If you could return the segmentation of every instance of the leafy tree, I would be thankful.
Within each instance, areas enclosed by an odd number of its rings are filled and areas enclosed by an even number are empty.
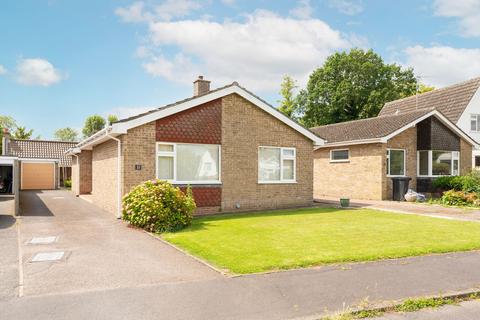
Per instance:
[[[33,134],[33,129],[27,130],[25,126],[21,126],[17,127],[12,136],[16,139],[21,139],[26,140],[31,139],[31,138]]]
[[[302,122],[307,126],[322,125],[376,116],[386,102],[412,95],[416,92],[416,80],[412,69],[403,70],[398,64],[385,64],[381,57],[371,50],[365,51],[361,49],[353,49],[348,52],[336,53],[327,58],[323,66],[317,69],[311,74],[306,88],[300,92],[298,97],[299,107],[303,114]]]
[[[287,116],[291,118],[295,118],[296,111],[297,107],[297,103],[294,91],[297,87],[294,79],[288,75],[285,75],[282,81],[281,85],[280,92],[282,99],[277,102],[281,103],[277,109]]]
[[[82,132],[85,138],[88,137],[104,128],[106,123],[104,118],[98,115],[93,115],[88,117],[87,116],[84,126],[82,130]]]
[[[422,83],[420,83],[417,90],[417,93],[420,94],[432,91],[436,89],[434,86],[429,86]]]
[[[8,116],[0,115],[0,154],[1,154],[3,139],[3,131],[5,128],[9,130],[9,131],[13,131],[16,126],[17,126],[16,122],[12,117]]]
[[[75,130],[69,127],[65,127],[57,130],[54,132],[54,136],[56,140],[73,142],[78,140],[78,132]]]
[[[115,115],[108,115],[107,119],[107,123],[110,124],[114,123],[114,122],[118,121],[118,117]]]

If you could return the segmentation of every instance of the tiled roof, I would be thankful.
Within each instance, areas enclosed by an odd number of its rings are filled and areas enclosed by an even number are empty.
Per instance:
[[[429,109],[426,109],[403,113],[396,115],[392,115],[380,116],[372,118],[357,120],[311,128],[310,130],[316,134],[327,140],[327,144],[333,143],[380,138],[387,136],[399,129],[432,111],[433,107]]]
[[[379,114],[381,116],[389,115],[397,113],[403,113],[426,108],[435,108],[448,118],[452,123],[457,123],[460,117],[471,100],[476,91],[480,88],[480,77],[471,80],[447,87],[435,90],[429,92],[390,102],[385,104]]]
[[[64,154],[66,150],[75,146],[77,142],[50,141],[48,140],[25,140],[9,139],[7,154],[10,156],[15,156],[21,158],[55,159],[59,159],[59,165],[68,167],[71,166],[71,156],[67,156]]]

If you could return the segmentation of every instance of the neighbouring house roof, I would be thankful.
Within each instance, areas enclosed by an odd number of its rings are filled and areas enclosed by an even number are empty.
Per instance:
[[[84,149],[90,149],[94,145],[99,144],[111,138],[122,134],[126,134],[128,130],[142,125],[189,109],[231,94],[237,94],[292,128],[306,137],[313,141],[315,145],[323,145],[324,139],[283,114],[275,108],[262,99],[241,86],[236,82],[210,91],[202,95],[192,97],[172,103],[135,116],[120,120],[80,142],[75,147],[68,151],[68,154],[77,153]]]
[[[381,116],[365,119],[357,120],[311,128],[313,132],[325,138],[326,142],[325,147],[339,145],[343,145],[367,143],[384,143],[394,136],[413,126],[419,122],[433,115],[438,118],[458,135],[462,137],[473,145],[477,143],[473,140],[460,129],[437,110],[433,108],[429,108],[397,114]]]
[[[47,159],[59,159],[59,166],[67,167],[71,167],[71,157],[66,155],[65,152],[69,149],[75,146],[78,142],[69,142],[45,140],[27,140],[9,139],[7,146],[7,155],[22,158]]]
[[[434,108],[438,110],[452,122],[457,123],[460,117],[476,92],[480,87],[480,77],[471,80],[443,88],[438,89],[418,95],[405,98],[386,103],[380,112],[379,116],[391,115],[397,113],[402,113],[409,112],[421,109]]]

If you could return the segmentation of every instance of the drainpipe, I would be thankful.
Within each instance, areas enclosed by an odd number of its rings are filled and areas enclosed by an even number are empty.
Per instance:
[[[74,194],[78,197],[80,194],[80,169],[79,156],[76,154],[72,153],[72,156],[76,157],[77,168],[77,178],[78,190],[78,194]],[[72,186],[73,188],[73,183]]]
[[[121,140],[109,134],[105,135],[113,140],[117,141],[117,213],[116,217],[121,220],[122,214],[122,197],[121,176]]]

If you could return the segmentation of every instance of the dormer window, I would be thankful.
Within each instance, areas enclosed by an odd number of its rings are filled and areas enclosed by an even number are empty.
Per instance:
[[[480,114],[471,114],[471,132],[479,132],[480,130]]]

